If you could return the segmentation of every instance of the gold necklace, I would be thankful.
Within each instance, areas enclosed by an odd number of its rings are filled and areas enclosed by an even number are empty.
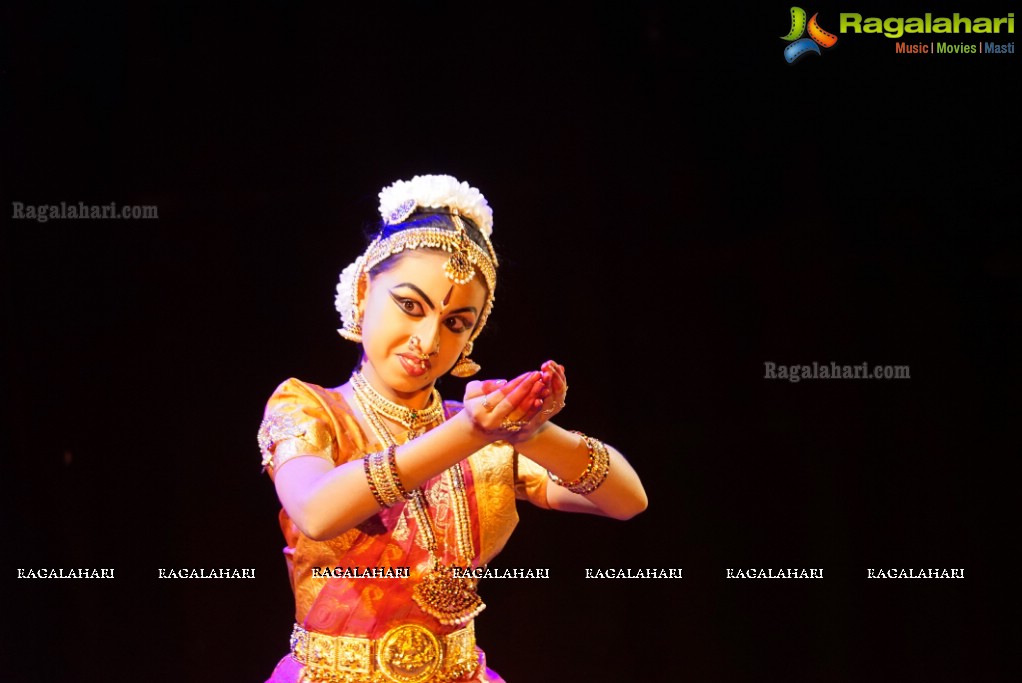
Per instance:
[[[351,377],[352,386],[373,409],[376,413],[402,425],[410,432],[408,438],[413,438],[423,433],[425,427],[443,419],[443,404],[438,391],[434,387],[431,394],[429,405],[424,409],[418,410],[402,406],[380,394],[368,381],[359,369]]]
[[[423,544],[429,553],[429,567],[413,590],[412,598],[421,609],[446,625],[460,625],[468,622],[486,608],[477,591],[478,581],[474,577],[455,575],[455,568],[441,563],[437,552],[439,545],[433,525],[429,517],[427,501],[424,490],[420,487],[408,492],[410,508]],[[458,560],[466,562],[459,572],[464,574],[475,554],[472,542],[471,518],[463,472],[459,463],[445,471],[444,475],[451,491],[456,532]],[[396,445],[396,441],[387,428],[363,384],[353,381],[352,386],[356,403],[379,442],[386,447]],[[434,402],[443,405],[438,393],[434,389]]]

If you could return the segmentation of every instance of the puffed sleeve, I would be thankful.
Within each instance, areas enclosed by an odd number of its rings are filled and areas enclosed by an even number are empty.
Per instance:
[[[264,468],[272,468],[275,472],[287,461],[297,456],[311,455],[323,458],[333,463],[336,450],[335,438],[333,434],[331,415],[319,396],[308,386],[299,380],[292,378],[281,384],[268,400],[257,437]]]
[[[533,461],[517,452],[514,455],[514,477],[515,495],[517,499],[526,500],[539,507],[549,509],[546,495],[547,485],[549,480],[545,469]]]

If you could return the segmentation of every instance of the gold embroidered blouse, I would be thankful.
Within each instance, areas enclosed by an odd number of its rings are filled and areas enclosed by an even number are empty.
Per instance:
[[[337,389],[327,389],[292,378],[281,384],[268,401],[259,435],[264,465],[271,468],[299,455],[314,455],[340,465],[381,449],[363,431],[352,410]],[[312,609],[330,609],[332,622],[336,613],[352,606],[316,606],[317,598],[328,579],[313,569],[327,567],[367,566],[372,560],[380,567],[405,567],[425,557],[416,545],[403,504],[381,511],[353,529],[326,541],[314,541],[300,532],[283,509],[279,513],[280,526],[286,541],[285,552],[291,584],[296,600],[296,622],[303,624]],[[476,566],[489,562],[501,551],[518,521],[515,499],[523,499],[546,509],[546,470],[515,451],[511,444],[499,440],[468,457],[466,483],[472,516],[473,543],[477,551]],[[434,477],[425,485],[438,535],[446,548],[454,548],[454,529],[442,477]],[[359,609],[372,610],[372,596],[365,596]],[[454,415],[461,407],[459,403],[447,402],[448,415]]]

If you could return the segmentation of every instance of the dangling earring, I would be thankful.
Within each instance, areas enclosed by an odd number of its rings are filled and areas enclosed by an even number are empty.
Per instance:
[[[470,377],[476,374],[482,367],[467,356],[471,354],[473,346],[472,342],[469,342],[463,351],[461,357],[450,372],[454,377],[465,378]]]
[[[362,343],[361,327],[357,322],[355,323],[347,324],[343,327],[337,330],[340,336],[347,340],[357,343]]]
[[[362,318],[359,314],[359,318],[350,322],[345,322],[342,328],[338,329],[337,331],[342,338],[357,343],[362,343],[362,331],[361,324]]]

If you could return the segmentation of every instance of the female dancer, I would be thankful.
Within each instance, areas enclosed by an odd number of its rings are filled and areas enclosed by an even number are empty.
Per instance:
[[[382,228],[363,254],[342,272],[335,302],[344,324],[339,334],[362,345],[362,362],[348,382],[331,390],[290,378],[270,397],[258,438],[264,461],[283,507],[279,515],[297,613],[289,653],[277,665],[270,682],[361,683],[448,681],[499,681],[475,643],[473,618],[485,607],[476,591],[480,572],[504,546],[517,522],[516,497],[550,509],[589,512],[626,520],[646,508],[646,496],[637,475],[618,451],[594,438],[557,427],[551,420],[563,407],[568,387],[563,366],[552,361],[510,380],[469,381],[461,404],[442,401],[433,384],[447,372],[466,378],[480,369],[469,356],[493,306],[498,262],[490,241],[493,213],[479,191],[449,176],[419,176],[381,191]]]

